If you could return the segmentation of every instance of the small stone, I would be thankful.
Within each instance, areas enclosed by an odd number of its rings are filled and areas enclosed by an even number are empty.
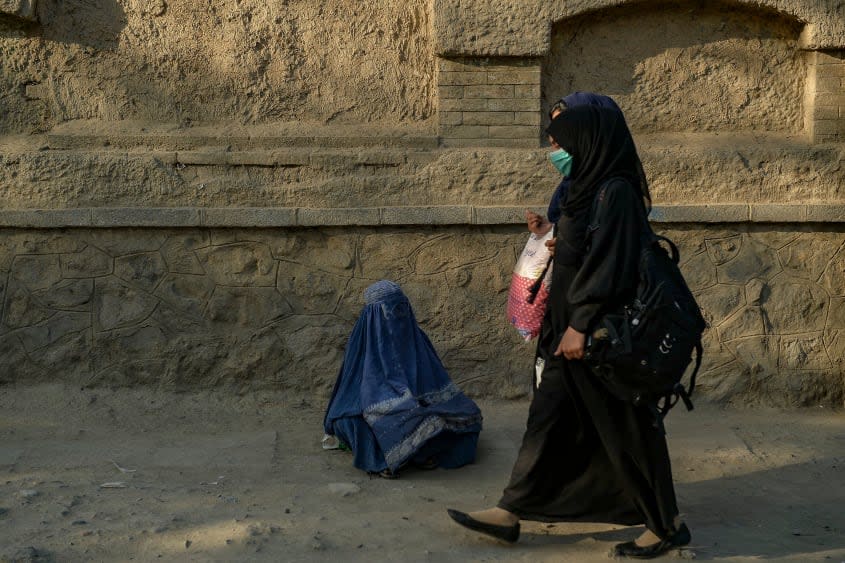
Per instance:
[[[681,559],[688,559],[686,560],[696,559],[696,552],[692,550],[688,549],[678,549],[678,557]]]
[[[80,519],[81,520],[76,520],[72,522],[72,525],[87,525],[87,521]]]
[[[186,540],[185,543],[185,548],[188,549],[192,545],[192,541],[190,540]]]
[[[35,497],[39,495],[40,494],[37,490],[29,489],[24,489],[26,490],[21,490],[19,493],[20,496],[26,499],[30,499]]]
[[[360,487],[352,483],[332,483],[328,485],[330,492],[346,497],[360,492]]]

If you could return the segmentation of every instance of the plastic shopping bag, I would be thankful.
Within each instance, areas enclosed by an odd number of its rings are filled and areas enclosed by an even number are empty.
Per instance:
[[[524,339],[528,341],[538,336],[540,331],[545,311],[551,279],[551,265],[549,261],[551,255],[544,243],[552,238],[553,234],[551,230],[546,235],[540,236],[531,234],[515,266],[508,297],[507,315],[510,322]],[[531,290],[540,277],[544,276],[533,302],[531,302]]]

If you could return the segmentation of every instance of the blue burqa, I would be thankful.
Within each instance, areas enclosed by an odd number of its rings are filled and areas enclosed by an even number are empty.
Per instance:
[[[409,302],[397,284],[389,281],[378,281],[363,292],[366,303],[348,341],[343,362],[324,421],[325,432],[338,438],[352,449],[355,466],[369,472],[378,472],[388,469],[394,472],[407,463],[422,463],[434,460],[439,467],[454,468],[474,461],[478,436],[482,425],[481,412],[474,402],[464,395],[450,379],[427,336],[418,326]]]
[[[613,109],[622,113],[622,111],[613,99],[607,96],[597,94],[588,92],[574,92],[560,99],[564,104],[568,108],[587,105],[606,108]],[[551,223],[557,223],[561,215],[561,205],[565,200],[568,190],[570,182],[568,178],[564,178],[557,187],[550,201],[549,207],[547,212],[548,218]]]

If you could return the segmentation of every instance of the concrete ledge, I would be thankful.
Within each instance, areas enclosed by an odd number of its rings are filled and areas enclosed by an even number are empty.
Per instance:
[[[82,227],[92,225],[92,209],[77,209],[43,210],[35,209],[33,210],[0,210],[0,227],[39,228]]]
[[[336,208],[299,208],[297,211],[297,222],[298,226],[372,226],[380,224],[380,208],[356,208],[352,209]]]
[[[838,205],[807,205],[807,222],[845,222],[845,203]]]
[[[92,215],[91,227],[192,227],[201,226],[201,208],[95,208],[90,210]]]
[[[84,227],[107,228],[138,227],[217,227],[240,228],[407,225],[523,225],[526,208],[545,215],[545,206],[444,205],[354,208],[237,207],[227,208],[101,208],[0,210],[0,228],[47,228]],[[654,223],[845,223],[845,204],[715,204],[654,206],[649,219]]]
[[[752,222],[804,222],[807,218],[807,205],[771,204],[759,204],[749,206],[749,215]]]
[[[439,141],[435,135],[404,135],[390,136],[375,134],[367,135],[365,130],[356,135],[330,135],[296,136],[281,132],[276,136],[244,135],[200,135],[189,133],[155,134],[136,134],[122,133],[106,134],[53,131],[46,135],[47,143],[52,150],[99,150],[106,146],[112,149],[131,149],[141,147],[156,147],[160,150],[180,151],[180,158],[197,159],[196,164],[202,164],[215,153],[243,151],[263,151],[279,149],[317,148],[356,149],[362,147],[372,147],[418,149],[436,149]]]
[[[293,208],[208,208],[202,210],[202,225],[209,227],[241,227],[247,225],[255,227],[288,227],[297,225],[297,210]]]
[[[433,206],[431,207],[386,207],[381,209],[381,225],[436,225],[459,224],[471,224],[472,206]]]
[[[547,211],[547,207],[525,206],[481,206],[477,207],[473,207],[472,224],[479,225],[492,225],[521,224],[525,224],[525,211],[529,209],[534,212],[545,216]]]
[[[441,139],[441,143],[444,148],[523,148],[534,149],[540,146],[540,140],[538,135],[524,138],[464,138],[445,138]]]
[[[649,217],[651,221],[659,223],[733,223],[750,221],[750,212],[748,204],[700,204],[696,205],[678,205],[654,206]]]
[[[481,225],[514,224],[519,219],[524,219],[525,210],[527,207],[506,206],[496,207],[488,207],[473,207],[471,220],[472,224]]]

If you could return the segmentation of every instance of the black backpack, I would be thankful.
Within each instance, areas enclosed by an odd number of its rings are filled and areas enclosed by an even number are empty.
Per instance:
[[[662,429],[662,420],[671,408],[681,399],[690,411],[693,407],[690,397],[695,387],[695,378],[701,364],[703,352],[701,339],[706,323],[697,304],[678,267],[680,257],[676,245],[666,237],[656,235],[648,225],[644,231],[639,263],[639,282],[635,298],[630,302],[599,317],[588,333],[584,360],[603,381],[612,394],[620,399],[649,407],[655,416],[655,425]],[[695,365],[686,388],[681,381],[691,361],[692,351],[696,352]],[[669,252],[660,244],[664,243],[669,247]]]

